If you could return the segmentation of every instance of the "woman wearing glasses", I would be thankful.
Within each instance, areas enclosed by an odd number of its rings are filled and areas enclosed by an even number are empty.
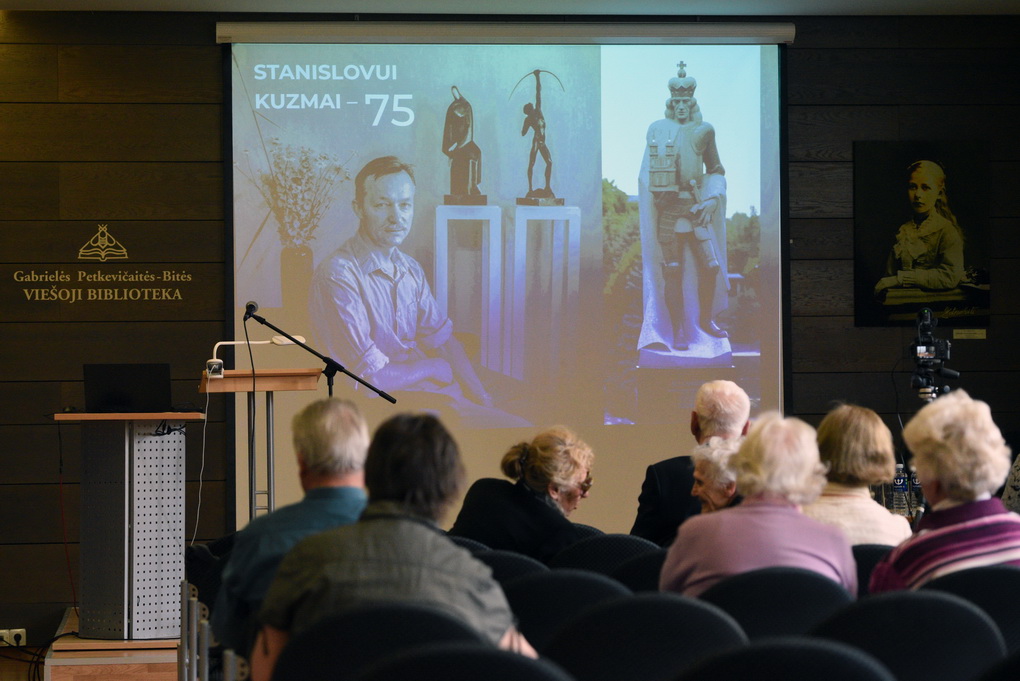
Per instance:
[[[493,549],[512,550],[546,562],[561,549],[581,538],[568,517],[587,496],[592,485],[591,470],[593,455],[591,448],[566,427],[555,426],[539,434],[530,442],[521,442],[511,447],[502,457],[501,470],[510,480],[484,478],[475,482],[467,492],[460,512],[449,534],[474,539]]]

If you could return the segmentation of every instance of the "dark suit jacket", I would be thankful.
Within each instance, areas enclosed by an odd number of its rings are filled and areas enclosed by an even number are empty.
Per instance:
[[[689,517],[700,513],[701,504],[697,498],[691,496],[694,466],[690,456],[678,456],[648,466],[639,498],[639,506],[636,519],[630,533],[650,540],[662,546],[668,546],[673,542],[680,524]]]

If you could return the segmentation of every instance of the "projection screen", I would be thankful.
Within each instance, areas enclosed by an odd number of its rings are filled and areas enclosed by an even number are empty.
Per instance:
[[[487,39],[485,30],[408,24],[409,38],[396,23],[380,38],[360,36],[356,25],[334,42],[236,42],[235,31],[219,30],[231,47],[234,265],[238,339],[245,338],[240,321],[246,301],[258,301],[261,315],[398,399],[392,406],[341,374],[334,394],[358,401],[376,423],[394,410],[432,409],[466,439],[497,448],[553,423],[569,424],[594,441],[605,428],[646,450],[654,442],[658,459],[674,453],[664,441],[688,420],[694,392],[704,381],[722,377],[740,383],[752,397],[753,413],[782,407],[779,45],[773,44],[690,44],[691,38],[669,39],[670,26],[625,26],[580,28],[584,39],[559,42],[526,25],[502,25]],[[355,177],[373,161],[381,174],[370,173],[357,197]],[[295,365],[316,366],[316,358],[299,352]]]

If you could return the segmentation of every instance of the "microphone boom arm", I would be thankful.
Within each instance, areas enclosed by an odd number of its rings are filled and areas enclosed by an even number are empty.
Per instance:
[[[396,404],[396,399],[384,391],[376,387],[348,370],[337,361],[320,353],[306,344],[268,321],[263,317],[253,312],[249,317],[275,331],[324,362],[325,366],[322,372],[327,378],[328,392],[331,398],[333,394],[334,377],[338,372],[343,373],[374,392],[391,403]]]

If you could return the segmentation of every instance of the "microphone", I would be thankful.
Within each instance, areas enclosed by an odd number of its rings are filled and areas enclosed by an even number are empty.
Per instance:
[[[258,311],[259,307],[258,303],[254,301],[248,301],[245,306],[246,309],[242,321],[246,321],[254,315]]]

